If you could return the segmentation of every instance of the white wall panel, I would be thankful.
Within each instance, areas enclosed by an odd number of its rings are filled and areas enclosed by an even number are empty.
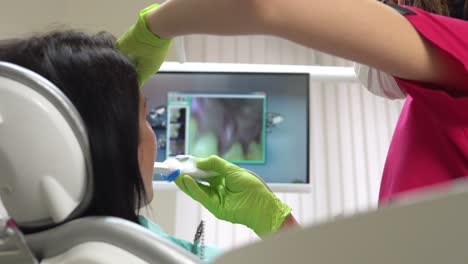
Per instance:
[[[339,157],[337,161],[338,165],[341,169],[342,185],[342,196],[343,214],[349,214],[354,213],[357,208],[357,198],[355,178],[355,172],[353,164],[354,160],[353,149],[354,146],[352,128],[352,123],[350,110],[350,88],[349,84],[343,83],[338,85],[337,99],[336,103],[338,108],[339,118],[336,129],[339,133]]]
[[[319,222],[327,219],[329,215],[329,200],[327,194],[327,167],[325,165],[327,161],[326,153],[325,130],[326,120],[324,114],[324,103],[322,99],[324,94],[324,90],[320,84],[321,83],[311,83],[310,97],[310,122],[311,126],[310,131],[311,135],[310,142],[310,181],[314,183],[311,186],[313,194],[312,198],[314,202],[315,209],[312,213],[314,222]],[[308,210],[308,206],[304,204],[304,210]]]
[[[286,40],[270,36],[239,36],[233,37],[229,36],[225,37],[194,35],[184,37],[185,48],[186,46],[187,61],[192,62],[242,63],[273,64],[308,65],[341,66],[350,66],[351,62],[320,52],[312,50]]]
[[[324,139],[326,142],[324,166],[326,166],[326,175],[325,179],[327,183],[327,195],[329,203],[329,216],[333,217],[342,214],[343,203],[342,198],[343,194],[341,180],[341,166],[339,156],[339,147],[341,144],[338,135],[341,131],[338,131],[338,121],[339,115],[337,109],[339,106],[336,101],[338,91],[335,83],[329,83],[324,83],[322,87],[324,90],[324,96],[323,100],[324,104],[325,128]]]

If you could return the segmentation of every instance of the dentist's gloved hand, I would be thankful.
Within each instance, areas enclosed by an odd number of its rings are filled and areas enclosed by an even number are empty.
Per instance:
[[[286,218],[290,213],[291,209],[288,205],[284,204],[267,188],[261,180],[247,171],[216,156],[212,156],[205,159],[200,159],[197,163],[198,168],[204,170],[218,172],[220,176],[203,179],[211,185],[209,186],[204,185],[197,182],[191,177],[187,175],[181,175],[175,179],[176,185],[183,191],[195,200],[199,202],[218,218],[229,222],[243,224],[252,229],[257,235],[262,236],[275,232],[280,228]]]

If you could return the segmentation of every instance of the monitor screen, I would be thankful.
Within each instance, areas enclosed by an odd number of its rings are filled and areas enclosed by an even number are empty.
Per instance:
[[[265,120],[266,98],[264,93],[256,94],[195,94],[175,92],[169,92],[167,100],[167,116],[168,120],[166,134],[166,158],[173,156],[189,154],[198,157],[206,157],[214,154],[233,163],[242,164],[260,164],[265,162]]]
[[[148,80],[143,87],[143,93],[146,98],[149,112],[147,118],[158,138],[157,161],[163,161],[168,157],[180,154],[189,154],[199,157],[206,157],[210,155],[217,155],[259,175],[268,183],[309,183],[309,75],[305,73],[248,73],[226,72],[159,72]],[[159,180],[159,176],[155,174],[155,180]]]

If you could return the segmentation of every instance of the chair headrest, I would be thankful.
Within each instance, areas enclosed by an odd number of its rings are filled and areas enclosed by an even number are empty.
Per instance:
[[[25,233],[42,230],[59,224],[79,216],[87,207],[91,199],[92,189],[92,167],[88,141],[85,127],[79,114],[73,105],[63,93],[49,81],[37,74],[27,69],[8,63],[0,62],[0,196],[7,211]]]

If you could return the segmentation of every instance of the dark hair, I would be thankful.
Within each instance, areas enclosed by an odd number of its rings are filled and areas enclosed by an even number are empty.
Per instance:
[[[459,19],[468,20],[468,0],[404,0],[405,5],[417,7],[429,12],[437,14],[451,17]],[[395,4],[398,4],[398,0],[391,0],[389,1]]]
[[[422,9],[429,12],[445,16],[450,16],[449,10],[448,6],[447,1],[439,0],[405,0],[403,4],[410,6],[414,6]]]
[[[466,0],[447,0],[444,2],[447,2],[450,16],[456,18],[462,19],[464,20],[468,20],[468,1]]]
[[[85,215],[114,216],[137,222],[137,210],[146,198],[143,182],[140,173],[138,159],[139,127],[139,89],[137,81],[137,74],[134,66],[128,58],[117,50],[114,37],[108,33],[100,33],[92,36],[87,34],[73,31],[63,31],[50,33],[25,39],[9,40],[0,42],[0,61],[6,61],[29,69],[41,75],[56,85],[70,99],[81,115],[86,127],[90,144],[93,165],[94,183],[93,197],[90,206]]]

